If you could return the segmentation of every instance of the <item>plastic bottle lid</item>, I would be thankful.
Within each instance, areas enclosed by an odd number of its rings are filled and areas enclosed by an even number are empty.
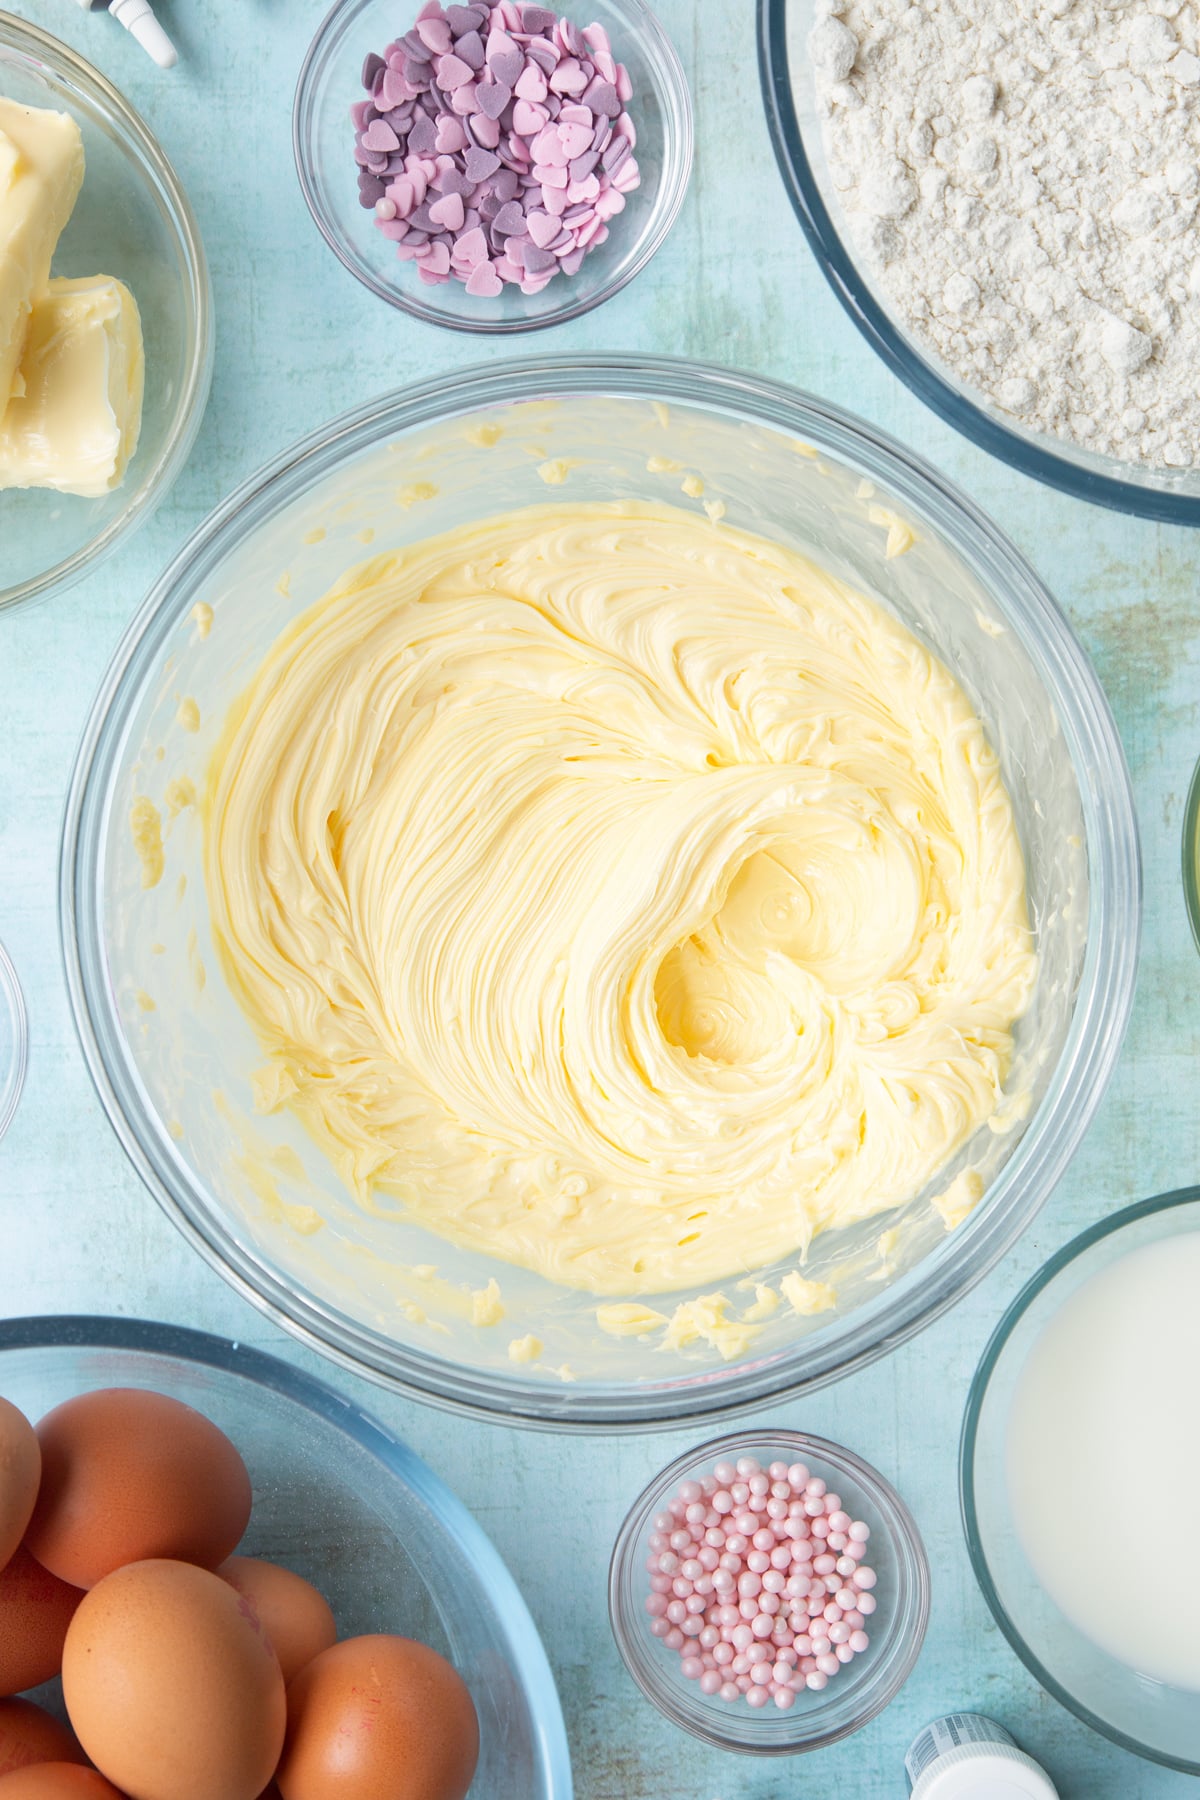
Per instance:
[[[912,1800],[1057,1800],[1056,1790],[1043,1769],[1020,1749],[1004,1727],[980,1714],[960,1713],[947,1715],[928,1726],[911,1745],[905,1763]]]
[[[929,1769],[913,1790],[913,1800],[1057,1800],[1057,1791],[1042,1769],[1022,1752],[999,1747],[989,1749],[965,1747],[959,1751],[950,1752]]]

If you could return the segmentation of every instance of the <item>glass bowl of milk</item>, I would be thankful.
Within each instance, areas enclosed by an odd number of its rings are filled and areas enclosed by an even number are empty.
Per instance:
[[[1094,1225],[1050,1259],[1017,1297],[992,1336],[971,1387],[961,1442],[961,1495],[968,1550],[985,1598],[1010,1643],[1042,1686],[1086,1723],[1130,1751],[1180,1770],[1200,1775],[1200,1536],[1194,1527],[1200,1484],[1200,1304],[1200,1188],[1189,1188],[1134,1205]]]

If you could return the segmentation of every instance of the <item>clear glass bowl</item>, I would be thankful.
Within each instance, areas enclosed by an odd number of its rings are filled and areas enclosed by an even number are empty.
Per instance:
[[[27,1062],[28,1036],[26,1011],[22,993],[14,966],[4,947],[0,943],[0,1140],[4,1137],[14,1117],[24,1084]]]
[[[1103,691],[1068,623],[1027,565],[975,507],[903,448],[829,406],[762,379],[670,360],[572,356],[464,372],[384,398],[329,425],[253,478],[209,519],[162,577],[129,627],[96,699],[70,786],[61,859],[61,928],[71,999],[86,1058],[109,1118],[141,1176],[191,1242],[247,1299],[344,1365],[452,1406],[557,1426],[640,1427],[742,1407],[784,1389],[820,1383],[880,1355],[946,1309],[995,1263],[1037,1211],[1072,1157],[1117,1057],[1132,997],[1141,910],[1137,837],[1127,772]],[[338,1178],[291,1114],[253,1115],[250,1080],[262,1057],[212,948],[196,809],[167,820],[165,877],[146,891],[128,822],[139,795],[170,815],[170,783],[187,776],[199,791],[224,716],[281,629],[361,558],[506,510],[554,499],[683,498],[680,469],[699,471],[730,523],[797,546],[892,609],[949,662],[987,725],[1014,800],[1042,969],[1032,1007],[1018,1027],[1011,1092],[1030,1092],[1029,1114],[1005,1134],[983,1127],[935,1185],[899,1212],[817,1238],[805,1272],[838,1288],[838,1309],[803,1320],[781,1305],[745,1353],[727,1362],[702,1345],[677,1353],[598,1329],[595,1298],[446,1242],[406,1221],[368,1217],[347,1201]],[[953,1233],[928,1202],[967,1161],[982,1171],[988,1193]],[[497,1278],[507,1314],[499,1327],[472,1324],[465,1294]],[[908,553],[887,558],[879,508],[911,520],[917,536]],[[527,1333],[544,1345],[537,1364],[511,1360],[507,1346]],[[546,457],[571,465],[567,486],[547,488],[537,472]],[[753,1275],[727,1287],[737,1309],[753,1299]],[[198,702],[199,730],[180,728],[181,698]],[[191,621],[197,604],[214,608],[207,637]],[[888,1259],[878,1253],[880,1232],[898,1226]],[[778,1282],[791,1261],[757,1275]]]
[[[195,218],[175,172],[142,119],[103,76],[66,46],[37,27],[0,12],[0,93],[24,104],[70,112],[81,126],[88,166],[83,189],[53,261],[54,275],[114,275],[128,284],[140,307],[145,340],[146,380],[140,445],[120,489],[90,500],[43,490],[0,490],[0,608],[56,589],[89,572],[154,511],[184,466],[201,423],[212,372],[211,293],[206,262]]]
[[[914,1668],[926,1631],[930,1605],[930,1574],[918,1527],[904,1502],[879,1472],[843,1446],[795,1431],[762,1429],[717,1439],[681,1456],[656,1476],[634,1503],[617,1536],[610,1567],[609,1610],[613,1634],[626,1667],[643,1693],[675,1724],[721,1749],[780,1756],[823,1748],[861,1729],[890,1704]],[[710,1474],[717,1462],[752,1456],[765,1467],[773,1461],[802,1462],[840,1496],[845,1510],[871,1527],[867,1560],[879,1578],[873,1591],[878,1607],[866,1625],[871,1644],[820,1691],[800,1694],[791,1710],[781,1711],[771,1704],[759,1710],[706,1695],[680,1672],[680,1657],[653,1637],[643,1603],[648,1592],[646,1562],[654,1519],[685,1481]]]
[[[1184,896],[1195,945],[1200,949],[1200,761],[1198,761],[1190,785],[1185,808],[1182,841],[1182,861]]]
[[[810,247],[829,284],[871,347],[906,385],[951,426],[1021,472],[1071,494],[1120,511],[1182,524],[1200,524],[1200,471],[1181,472],[1142,466],[1092,452],[1063,438],[1029,430],[978,390],[971,388],[907,330],[889,297],[876,286],[855,244],[828,168],[807,41],[818,15],[817,0],[757,0],[760,77],[774,149],[785,186]]]
[[[596,22],[608,29],[616,58],[628,67],[635,91],[629,110],[639,133],[636,152],[642,179],[611,226],[608,242],[589,253],[575,277],[557,276],[538,295],[526,296],[509,284],[496,299],[474,298],[455,279],[438,286],[423,286],[413,265],[402,262],[359,201],[350,112],[352,103],[363,98],[360,76],[366,54],[381,51],[411,26],[418,10],[415,0],[339,0],[320,27],[301,70],[295,101],[293,136],[296,164],[304,197],[323,238],[348,270],[381,299],[428,322],[471,333],[512,334],[556,324],[580,316],[617,293],[643,269],[664,242],[682,206],[693,162],[693,117],[689,90],[676,50],[644,0],[575,0],[553,7],[581,26]]]
[[[242,1552],[279,1561],[312,1581],[328,1598],[343,1636],[384,1631],[417,1637],[448,1657],[464,1676],[481,1721],[481,1759],[473,1792],[492,1800],[571,1800],[573,1786],[564,1725],[552,1674],[533,1621],[508,1570],[472,1515],[408,1447],[358,1406],[297,1369],[252,1349],[198,1332],[145,1321],[70,1316],[0,1321],[0,1393],[35,1421],[66,1398],[103,1385],[147,1388],[178,1398],[209,1416],[236,1443],[251,1473],[255,1505]],[[56,1703],[57,1682],[36,1697]]]
[[[1200,1228],[1200,1189],[1193,1186],[1119,1210],[1078,1236],[1045,1263],[1010,1305],[987,1346],[969,1391],[960,1450],[960,1494],[968,1552],[986,1602],[1013,1649],[1043,1688],[1091,1727],[1128,1751],[1199,1776],[1198,1696],[1143,1675],[1108,1655],[1061,1612],[1034,1573],[1022,1547],[1010,1508],[1006,1459],[1007,1430],[1014,1391],[1032,1347],[1051,1318],[1086,1281],[1142,1245]]]

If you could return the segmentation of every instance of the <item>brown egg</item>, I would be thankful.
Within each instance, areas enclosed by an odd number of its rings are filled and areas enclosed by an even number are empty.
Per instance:
[[[83,1763],[85,1758],[71,1731],[42,1708],[25,1699],[0,1698],[0,1776],[33,1764],[48,1762],[66,1762]]]
[[[0,1778],[0,1800],[125,1800],[118,1790],[96,1771],[75,1764],[55,1762],[32,1765]]]
[[[249,1477],[238,1450],[210,1420],[176,1399],[142,1390],[106,1389],[76,1397],[45,1415],[37,1429],[42,1458],[42,1483],[25,1542],[35,1557],[64,1581],[87,1589],[125,1563],[162,1558],[191,1562],[214,1570],[237,1546],[248,1522],[252,1497]]]
[[[41,1472],[41,1452],[33,1427],[21,1412],[7,1400],[0,1398],[0,1569],[8,1562],[23,1538],[36,1502]]]
[[[217,1575],[187,1563],[152,1559],[125,1566],[101,1581],[85,1596],[69,1628],[63,1655],[63,1691],[70,1720],[87,1754],[110,1780],[141,1800],[256,1800],[272,1777],[282,1745],[286,1720],[285,1687],[275,1654],[248,1603]]]
[[[288,1689],[288,1735],[276,1778],[285,1800],[464,1800],[476,1769],[479,1747],[477,1716],[469,1692],[453,1666],[423,1644],[397,1636],[371,1635],[347,1640],[324,1652],[303,1670]]]
[[[22,1545],[0,1572],[0,1695],[10,1695],[38,1685],[60,1673],[63,1647],[69,1622],[83,1597],[83,1591],[62,1582],[39,1564]]]
[[[336,1641],[337,1631],[333,1613],[322,1595],[299,1575],[271,1563],[257,1559],[235,1556],[224,1562],[216,1572],[250,1602],[276,1653],[286,1684],[307,1664]]]

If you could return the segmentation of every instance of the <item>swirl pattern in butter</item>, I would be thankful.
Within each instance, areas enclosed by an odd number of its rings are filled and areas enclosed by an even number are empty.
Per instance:
[[[815,1233],[881,1212],[916,1196],[999,1105],[1017,1020],[1036,981],[1020,846],[997,758],[958,683],[900,623],[795,552],[668,507],[618,503],[547,507],[506,515],[363,564],[284,633],[231,714],[211,769],[205,808],[207,880],[217,946],[269,1064],[260,1092],[298,1112],[364,1206],[414,1217],[451,1240],[600,1295],[633,1295],[707,1284],[803,1251]]]

